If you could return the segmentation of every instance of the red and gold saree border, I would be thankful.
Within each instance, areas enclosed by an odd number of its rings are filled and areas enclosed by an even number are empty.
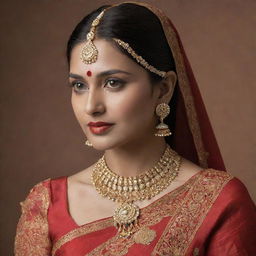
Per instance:
[[[230,174],[221,171],[211,170],[203,173],[194,185],[189,192],[187,196],[183,201],[180,207],[175,216],[170,220],[157,244],[154,249],[152,256],[167,255],[186,255],[186,252],[190,244],[193,240],[197,231],[201,225],[209,211],[225,185],[233,178]]]
[[[183,255],[208,212],[224,186],[233,177],[226,173],[212,169],[207,169],[194,176],[184,184],[178,188],[166,194],[146,207],[141,209],[140,227],[148,227],[154,230],[154,225],[158,224],[162,221],[166,223],[163,227],[157,239],[151,243],[152,249],[152,255]],[[122,238],[118,238],[117,233],[115,234],[99,246],[86,254],[87,256],[100,255],[106,255],[117,256],[126,255],[130,247],[137,246],[133,236],[129,239]],[[55,243],[51,255],[55,255],[56,251],[64,245],[81,236],[88,235],[92,232],[102,230],[113,225],[112,218],[91,223],[73,230],[62,237]],[[163,221],[166,217],[169,221]]]
[[[148,206],[141,209],[141,214],[142,218],[140,222],[141,225],[145,225],[150,223],[152,225],[158,222],[165,216],[169,215],[165,212],[169,212],[169,208],[168,204],[169,204],[171,198],[173,199],[172,204],[178,205],[179,200],[178,196],[182,194],[187,188],[186,183],[180,187],[158,199]],[[101,220],[81,226],[71,231],[64,235],[53,245],[52,254],[53,255],[64,245],[72,240],[96,231],[102,230],[109,227],[114,226],[113,218]],[[108,240],[108,244],[109,243],[117,238],[117,235],[110,239],[112,240]],[[196,177],[192,177],[187,183],[192,183]]]
[[[65,244],[79,237],[89,234],[89,233],[105,229],[106,228],[113,226],[113,219],[111,218],[109,219],[108,217],[108,219],[91,223],[86,225],[81,226],[71,231],[64,235],[55,243],[54,244],[52,250],[52,255],[56,255],[54,254]]]
[[[169,221],[163,230],[158,240],[151,244],[152,248],[150,255],[184,255],[195,235],[198,229],[202,223],[211,207],[223,188],[233,177],[227,173],[226,173],[212,169],[208,169],[199,173],[179,188],[166,195],[162,198],[164,200],[157,200],[155,204],[150,205],[143,214],[140,221],[141,227],[147,226],[151,229],[154,229],[154,225],[165,217],[169,217]],[[107,255],[116,256],[127,255],[129,248],[136,244],[133,238],[129,239],[121,239],[115,236],[110,239],[96,248],[86,255],[91,256]]]
[[[190,179],[184,184],[176,189],[166,194],[146,207],[141,209],[139,224],[140,228],[136,231],[138,231],[142,228],[150,228],[150,230],[154,230],[154,226],[158,224],[161,225],[167,221],[163,218],[170,218],[170,216],[175,215],[175,213],[179,207],[180,204],[190,188],[195,182],[197,178],[197,175]],[[129,248],[136,244],[136,239],[134,239],[136,232],[132,237],[128,239],[124,238],[120,238],[116,235],[111,238],[104,243],[97,247],[86,255],[90,256],[107,255],[116,256],[127,255]],[[150,246],[153,246],[158,238],[156,237]],[[159,234],[156,235],[159,237]]]

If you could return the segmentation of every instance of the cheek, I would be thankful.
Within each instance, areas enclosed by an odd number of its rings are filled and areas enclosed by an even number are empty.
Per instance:
[[[74,96],[74,93],[72,93],[71,100],[71,104],[75,115],[79,123],[81,123],[80,120],[82,115],[82,111],[81,106],[82,106],[80,102],[77,98],[77,97]]]
[[[145,87],[141,86],[144,89],[146,86],[146,90],[140,89],[139,85],[134,85],[137,86],[130,89],[132,90],[128,90],[120,96],[117,96],[116,99],[112,99],[110,103],[111,105],[111,111],[113,114],[114,112],[116,117],[120,120],[128,121],[133,122],[141,122],[145,121],[149,122],[152,116],[153,106],[153,99],[150,93],[149,88],[147,88],[150,85],[145,85]]]

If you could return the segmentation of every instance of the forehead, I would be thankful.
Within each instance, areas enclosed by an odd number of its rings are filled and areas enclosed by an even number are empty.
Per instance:
[[[93,41],[98,51],[98,58],[96,62],[91,64],[84,64],[80,58],[80,54],[82,50],[83,44],[76,45],[73,49],[71,54],[70,65],[70,73],[81,73],[85,70],[90,70],[95,73],[101,72],[102,70],[111,69],[119,69],[127,71],[132,73],[136,73],[145,72],[144,68],[131,59],[129,58],[110,42],[103,39],[98,39]]]

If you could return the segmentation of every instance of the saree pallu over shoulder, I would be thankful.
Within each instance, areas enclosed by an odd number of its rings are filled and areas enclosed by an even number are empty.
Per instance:
[[[113,224],[112,218],[103,219],[74,229],[65,234],[54,243],[52,253],[53,256],[74,254],[77,256],[107,255],[111,256],[132,255],[185,255],[186,251],[203,221],[205,217],[223,188],[233,177],[227,173],[212,169],[208,169],[195,175],[184,184],[176,189],[166,194],[149,205],[141,209],[141,213],[139,221],[139,229],[129,238],[119,238]]]
[[[46,256],[50,255],[51,249],[51,243],[49,235],[47,215],[48,209],[50,202],[50,190],[49,185],[50,183],[50,179],[46,179],[33,187],[28,195],[24,201],[20,203],[22,213],[17,226],[15,241],[15,256]]]
[[[224,187],[233,177],[227,173],[212,170],[201,173],[202,174],[188,192],[187,197],[184,199],[175,215],[170,220],[164,230],[159,241],[153,251],[152,255],[186,255],[186,252],[191,243],[194,238],[197,231],[201,225],[216,199],[219,195]]]

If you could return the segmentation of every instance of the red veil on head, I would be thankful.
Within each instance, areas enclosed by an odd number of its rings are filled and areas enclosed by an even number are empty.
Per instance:
[[[166,37],[174,58],[178,81],[178,88],[176,114],[176,120],[171,145],[179,154],[204,168],[212,168],[220,170],[225,170],[225,166],[213,131],[196,81],[193,74],[191,67],[187,58],[178,33],[171,21],[162,11],[146,3],[127,1],[123,3],[131,3],[146,7],[154,13],[160,20]]]

